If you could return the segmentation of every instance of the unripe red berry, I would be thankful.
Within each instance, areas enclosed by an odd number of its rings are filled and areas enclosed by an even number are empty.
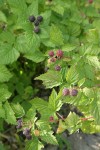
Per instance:
[[[61,68],[58,64],[56,67],[55,65],[55,70],[58,71],[62,70],[61,69]]]
[[[57,60],[55,59],[57,58],[53,57],[51,59],[50,57],[50,62],[55,62]]]
[[[58,58],[62,58],[63,56],[63,51],[61,50],[57,50],[56,55]]]
[[[51,116],[50,115],[49,122],[54,122],[54,118],[55,117]]]
[[[64,88],[62,92],[63,96],[66,96],[70,94],[70,92],[68,88]]]
[[[54,56],[54,52],[52,50],[48,52],[48,54],[51,58],[52,57]]]
[[[89,4],[92,4],[93,2],[93,0],[88,0]]]
[[[78,92],[78,90],[77,89],[73,89],[70,91],[70,95],[73,96],[77,96]]]

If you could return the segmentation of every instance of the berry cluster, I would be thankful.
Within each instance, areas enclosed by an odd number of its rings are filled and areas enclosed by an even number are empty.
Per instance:
[[[57,50],[56,55],[55,55],[53,50],[52,50],[48,52],[48,54],[50,58],[48,61],[49,63],[52,62],[56,62],[57,59],[61,59],[63,56],[63,51],[61,50]],[[61,69],[61,67],[62,66],[59,65],[55,66],[55,70],[58,71],[62,70]]]
[[[35,29],[34,27],[34,32],[38,34],[39,32],[40,34],[40,30],[39,25],[43,20],[43,17],[42,16],[38,16],[37,18],[33,15],[29,17],[29,21],[33,23],[34,23]]]
[[[62,92],[62,95],[65,96],[77,96],[78,92],[78,90],[77,89],[73,89],[69,90],[68,88],[64,88]]]

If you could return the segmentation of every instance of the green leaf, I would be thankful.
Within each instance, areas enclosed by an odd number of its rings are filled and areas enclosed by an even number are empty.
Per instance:
[[[52,6],[52,10],[61,15],[65,14],[64,13],[64,7],[60,6],[62,5],[57,4],[56,6]]]
[[[49,131],[51,132],[46,132],[45,130],[43,131],[42,132],[41,139],[46,142],[54,145],[58,145],[58,143],[55,136],[54,137],[53,132]]]
[[[42,99],[40,98],[35,98],[31,100],[31,103],[34,107],[35,108],[41,112],[41,111],[46,109],[48,105],[48,103]]]
[[[97,29],[89,29],[89,32],[87,34],[87,41],[93,44],[98,44],[99,42],[99,34]]]
[[[53,89],[51,94],[49,98],[49,104],[48,105],[49,109],[50,109],[55,112],[58,111],[59,111],[59,110],[62,105],[61,101],[58,101],[57,98],[57,94],[55,90]]]
[[[33,61],[34,62],[38,63],[43,61],[45,57],[44,56],[42,52],[38,51],[33,51],[33,52],[25,54],[24,57],[26,57],[28,59]]]
[[[62,84],[62,81],[61,74],[55,71],[49,70],[47,73],[43,74],[38,77],[35,78],[35,80],[42,80],[44,85],[47,87],[45,88],[52,88],[56,86],[58,86]]]
[[[38,128],[42,131],[44,130],[49,131],[50,131],[51,127],[50,128],[49,121],[48,120],[44,121],[46,120],[41,120],[41,119],[37,121],[36,124]]]
[[[0,103],[0,118],[5,118],[5,111],[2,105],[2,103]]]
[[[7,100],[11,95],[12,94],[8,91],[8,87],[6,85],[2,84],[0,86],[0,102],[2,102],[3,100],[3,102]]]
[[[7,1],[9,4],[13,12],[18,13],[18,14],[23,13],[27,10],[27,6],[25,2],[25,0],[20,0],[22,1],[18,0],[7,0]]]
[[[4,41],[2,42],[13,44],[15,42],[15,38],[14,34],[8,31],[3,31],[0,36],[0,41]],[[9,39],[9,37],[10,37],[10,38]]]
[[[5,15],[1,10],[0,12],[0,22],[7,22],[7,19]]]
[[[62,47],[63,52],[64,51],[69,52],[75,50],[77,46],[73,44],[69,44],[69,43],[65,45]]]
[[[16,118],[14,113],[9,103],[8,102],[7,100],[3,106],[5,110],[6,119],[4,119],[8,122],[6,123],[12,124],[16,124]]]
[[[80,35],[81,30],[80,29],[80,25],[74,22],[70,22],[68,23],[68,27],[69,35],[71,36],[78,37],[76,36]]]
[[[77,82],[79,78],[78,72],[77,71],[75,67],[76,66],[72,66],[68,71],[67,74],[66,79],[69,84],[73,84],[77,83]]]
[[[64,42],[63,36],[61,30],[57,27],[59,26],[52,25],[50,29],[50,39],[54,44],[58,46],[59,45],[63,45],[63,40]]]
[[[0,47],[0,64],[8,64],[12,63],[17,60],[19,56],[19,52],[14,48],[10,47],[12,46],[8,44],[6,44]]]
[[[68,116],[65,120],[66,125],[68,130],[69,130],[71,134],[75,131],[76,127],[79,127],[77,126],[79,119],[79,118],[75,113],[71,113],[71,111]]]
[[[38,0],[35,0],[35,2],[34,0],[28,8],[27,12],[30,16],[31,15],[37,16],[38,14]]]
[[[85,80],[85,78],[81,79],[78,83],[79,88],[80,87],[84,84]]]
[[[95,67],[96,68],[100,69],[100,63],[98,58],[96,57],[98,56],[87,56],[86,58],[89,64]]]
[[[93,100],[90,106],[91,113],[94,117],[95,121],[99,126],[100,124],[100,97],[98,98]]]
[[[39,139],[34,137],[34,140],[28,141],[27,140],[25,150],[42,150],[40,149],[44,148],[43,144],[38,140]]]
[[[27,111],[26,116],[27,118],[32,119],[35,117],[36,113],[36,108],[32,105],[30,109]]]
[[[16,118],[20,118],[24,116],[25,114],[25,112],[22,106],[18,103],[11,103],[12,110],[14,111]]]
[[[12,75],[9,71],[4,65],[0,65],[0,82],[5,82],[9,81],[9,80],[12,76]]]

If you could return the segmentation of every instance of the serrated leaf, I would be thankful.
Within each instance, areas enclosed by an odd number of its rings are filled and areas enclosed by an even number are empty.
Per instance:
[[[36,108],[33,106],[27,111],[26,116],[27,118],[32,119],[35,117],[36,113]]]
[[[31,15],[37,16],[38,14],[38,0],[34,0],[36,1],[33,0],[33,1],[30,6],[28,8],[27,12],[30,16]]]
[[[12,76],[12,75],[9,71],[4,65],[0,65],[0,81],[1,83],[4,82],[10,81],[9,80]]]
[[[6,85],[2,84],[1,86],[0,84],[0,102],[2,102],[3,100],[3,102],[7,100],[11,95],[12,94],[8,91],[8,87]]]
[[[39,110],[41,113],[41,111],[46,109],[48,105],[48,103],[42,99],[40,98],[35,98],[31,100],[31,104],[33,105],[35,109]]]
[[[100,69],[100,63],[98,58],[96,57],[98,56],[88,56],[86,57],[88,62],[88,63],[96,68]]]
[[[90,89],[86,87],[83,89],[83,93],[89,98],[94,98],[95,94],[94,90],[92,89]]]
[[[13,44],[15,40],[14,34],[8,31],[3,31],[0,36],[0,41],[1,41],[8,43]],[[9,37],[10,37],[10,38],[9,39]]]
[[[56,86],[58,86],[63,83],[62,82],[61,74],[55,71],[53,71],[49,70],[47,73],[43,74],[38,77],[35,78],[35,80],[42,80],[44,85],[47,87],[45,88],[52,88]]]
[[[42,136],[41,134],[41,139],[46,142],[54,145],[58,145],[58,143],[55,136],[54,137],[53,132],[46,132],[45,129]]]
[[[80,35],[81,30],[80,29],[80,25],[74,22],[69,22],[68,26],[69,24],[68,29],[70,37],[71,36],[78,37],[76,36]]]
[[[62,102],[61,101],[57,99],[57,94],[55,90],[53,89],[51,94],[49,98],[49,104],[48,105],[49,109],[50,109],[55,112],[58,111],[59,111],[60,107],[62,106]]]
[[[5,111],[3,107],[2,108],[2,103],[0,103],[0,118],[5,118]]]
[[[63,45],[63,40],[64,42],[63,36],[61,30],[57,27],[59,26],[52,25],[50,29],[50,39],[54,44],[58,46],[59,45]]]
[[[77,127],[78,129],[77,123],[78,125],[79,117],[74,113],[70,112],[66,119],[65,120],[66,126],[70,133],[72,134],[76,129]]]
[[[22,1],[18,0],[7,0],[7,1],[9,4],[13,12],[20,14],[18,13],[24,13],[26,11],[27,7],[26,2],[25,4],[25,0],[20,0]]]
[[[0,47],[0,64],[8,64],[12,63],[17,60],[19,56],[19,52],[14,48],[13,49],[10,45],[6,44]]]
[[[80,87],[84,84],[85,80],[85,78],[81,79],[78,83],[79,88]]]
[[[44,56],[42,52],[38,51],[33,51],[33,52],[25,54],[24,57],[26,57],[28,59],[33,61],[34,62],[38,63],[44,60],[45,57]]]
[[[49,124],[49,121],[41,120],[41,119],[37,121],[36,124],[37,126],[41,131],[46,130],[46,131],[50,131],[51,128]]]
[[[18,103],[11,103],[11,107],[15,114],[16,118],[20,118],[24,116],[25,114],[25,112],[22,106]]]
[[[65,14],[64,13],[64,7],[60,6],[62,5],[57,4],[57,5],[52,7],[52,10],[61,15]]]
[[[99,125],[100,125],[100,99],[98,98],[96,99],[94,99],[90,106],[91,113],[94,117],[95,118],[95,122]]]
[[[77,46],[72,44],[67,44],[63,46],[62,49],[64,51],[69,52],[75,50]]]
[[[16,124],[16,118],[14,113],[9,103],[8,102],[7,100],[3,106],[5,110],[6,119],[4,119],[8,122],[6,123],[12,124]]]
[[[72,66],[68,71],[66,77],[67,82],[71,84],[73,84],[77,83],[77,82],[79,78],[78,72],[77,71],[75,67],[76,66]]]
[[[90,29],[87,34],[87,41],[93,44],[98,44],[99,42],[99,34],[97,29]]]
[[[40,149],[44,148],[43,144],[38,140],[39,139],[34,137],[34,140],[28,141],[26,143],[25,150],[42,150]]]

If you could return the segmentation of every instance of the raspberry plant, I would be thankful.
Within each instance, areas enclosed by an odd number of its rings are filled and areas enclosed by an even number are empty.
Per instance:
[[[4,129],[3,124],[15,125],[17,129],[15,130],[18,132],[22,131],[26,138],[25,150],[40,150],[44,147],[45,143],[51,143],[49,144],[59,145],[59,142],[56,137],[66,130],[71,134],[80,130],[85,133],[96,133],[100,132],[100,28],[100,4],[99,0],[92,1],[84,0],[51,0],[1,0],[0,3],[0,129],[3,134]],[[44,86],[43,90],[50,89],[51,93],[46,100],[42,97],[37,95],[43,86]],[[64,118],[62,115],[62,107],[66,104],[70,105],[69,111]],[[43,85],[39,81],[40,79],[43,83]],[[57,125],[56,129],[52,128]],[[48,69],[45,71],[46,66]],[[36,84],[37,81],[40,84]]]

